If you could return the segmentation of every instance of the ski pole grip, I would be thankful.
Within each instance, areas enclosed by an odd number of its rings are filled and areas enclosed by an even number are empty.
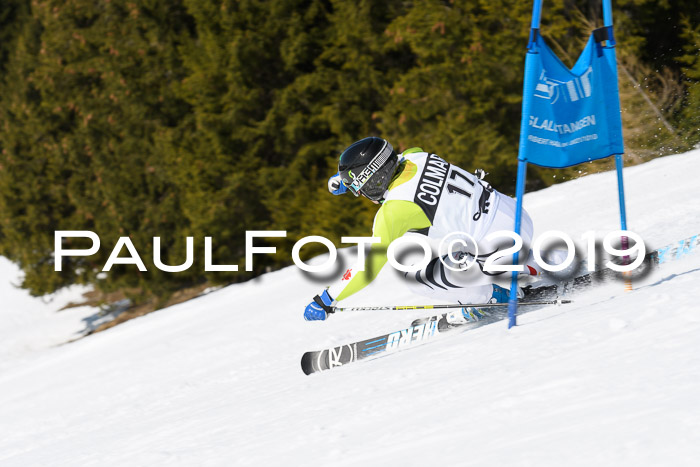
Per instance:
[[[325,304],[319,295],[316,295],[313,299],[315,303],[316,303],[327,313],[335,313],[335,311],[334,307]]]

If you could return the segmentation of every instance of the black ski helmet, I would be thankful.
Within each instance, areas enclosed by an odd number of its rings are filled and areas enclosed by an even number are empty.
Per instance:
[[[363,195],[372,201],[380,201],[385,193],[391,180],[398,163],[398,158],[391,144],[382,138],[374,137],[368,137],[354,143],[343,151],[340,157],[339,168],[340,175],[344,185],[356,196]]]

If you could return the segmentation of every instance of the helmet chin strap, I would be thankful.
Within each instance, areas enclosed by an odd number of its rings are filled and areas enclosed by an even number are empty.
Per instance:
[[[402,163],[403,163],[407,160],[406,159],[403,155],[397,162],[396,166],[392,175],[391,183],[392,182],[393,182],[395,178],[396,178]],[[377,202],[376,200],[376,204],[383,204],[385,201],[386,195],[389,191],[389,189],[388,188]]]
[[[375,204],[381,204],[384,202],[386,193],[386,191],[379,200],[374,200],[361,193],[363,197],[364,197],[369,200]]]

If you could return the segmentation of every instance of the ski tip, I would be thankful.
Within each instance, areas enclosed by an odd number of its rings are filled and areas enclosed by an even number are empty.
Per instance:
[[[301,359],[301,367],[303,372],[307,375],[309,375],[314,372],[313,363],[313,352],[305,352]]]

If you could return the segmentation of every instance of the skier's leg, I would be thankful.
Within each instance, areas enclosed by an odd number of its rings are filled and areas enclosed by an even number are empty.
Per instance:
[[[521,230],[520,235],[523,241],[523,246],[520,252],[520,263],[525,266],[520,274],[538,277],[535,282],[539,283],[543,280],[542,276],[546,271],[535,260],[531,245],[533,238],[533,223],[527,212],[523,208],[521,220]],[[498,209],[495,215],[494,220],[484,237],[493,232],[501,230],[512,231],[515,219],[516,203],[514,199],[499,193]],[[542,259],[549,265],[558,265],[565,261],[568,251],[559,249],[541,250]],[[578,261],[573,261],[571,265],[563,271],[555,273],[556,278],[566,277],[577,271],[580,265]],[[483,238],[479,243],[480,252],[489,253],[499,248],[497,242],[486,242]],[[506,274],[497,278],[501,286],[507,287],[510,279],[510,274]],[[494,264],[511,264],[513,258],[509,254]],[[504,243],[501,238],[501,247],[510,245],[507,239]]]
[[[415,293],[439,300],[462,304],[487,303],[491,301],[494,288],[490,283],[478,286],[467,286],[461,287],[444,280],[442,276],[445,269],[443,264],[438,260],[430,263],[425,269],[416,273],[406,273],[407,286]],[[472,307],[466,307],[459,309],[451,310],[446,313],[446,321],[452,325],[460,325],[479,320],[486,314],[485,310]]]
[[[405,282],[411,291],[417,294],[445,301],[456,303],[489,303],[492,297],[494,288],[489,279],[474,282],[469,280],[467,272],[458,270],[459,264],[452,261],[447,257],[440,258],[436,257],[430,261],[426,267],[417,272],[405,273]],[[481,274],[475,265],[476,274],[470,274],[480,279]],[[456,271],[451,269],[445,265],[453,267]]]
[[[485,239],[492,233],[499,231],[507,231],[512,232],[514,227],[516,211],[516,203],[515,199],[497,192],[498,199],[497,208],[494,217],[488,229],[482,233],[481,237],[478,241],[479,251],[479,256],[482,260],[498,251],[503,250],[512,246],[512,241],[505,237],[499,237],[488,240]],[[528,256],[533,235],[533,223],[531,218],[525,209],[522,209],[520,235],[523,242],[523,246],[520,253],[520,257],[521,261]],[[507,255],[495,262],[495,264],[512,264],[512,259],[511,255]],[[507,274],[509,278],[511,274]]]

